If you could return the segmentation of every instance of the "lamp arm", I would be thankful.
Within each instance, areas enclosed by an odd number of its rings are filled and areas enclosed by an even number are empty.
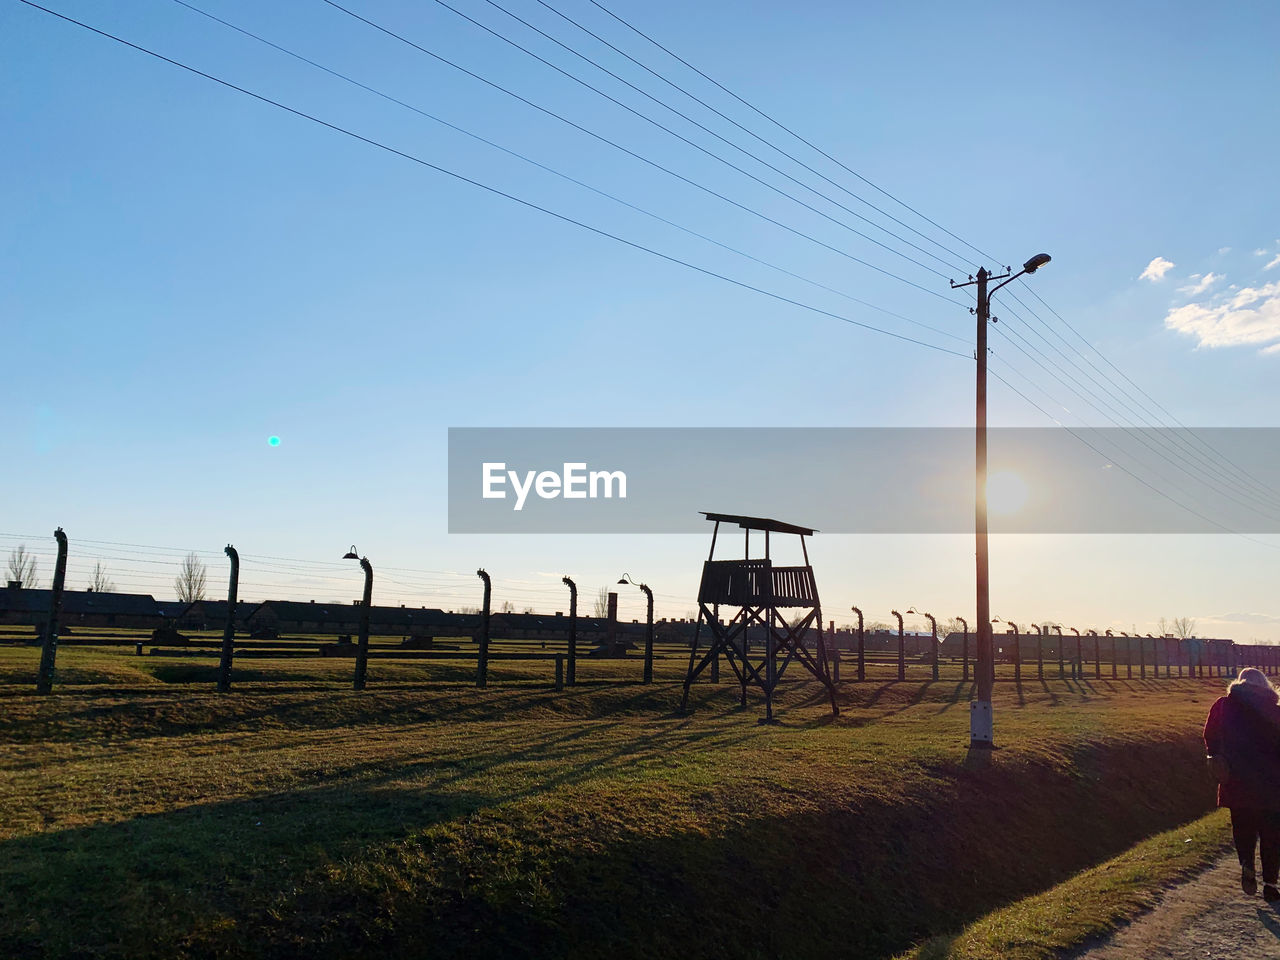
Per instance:
[[[1024,268],[1003,281],[988,291],[987,298],[989,304],[993,295],[1004,286],[1019,278],[1026,273],[1026,269]]]

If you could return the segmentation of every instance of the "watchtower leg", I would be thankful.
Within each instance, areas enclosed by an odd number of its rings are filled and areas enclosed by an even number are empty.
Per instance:
[[[700,606],[699,618],[695,628],[695,635],[691,647],[689,666],[684,684],[680,712],[687,710],[690,687],[695,676],[694,670],[702,625],[704,612]]]
[[[774,629],[775,620],[778,616],[775,610],[770,607],[765,642],[765,671],[766,723],[773,723],[772,704],[773,693],[776,683],[777,668],[776,663],[776,645]]]

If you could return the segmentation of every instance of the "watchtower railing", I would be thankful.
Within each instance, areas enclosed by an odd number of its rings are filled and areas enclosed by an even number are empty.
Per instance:
[[[736,606],[816,607],[818,594],[812,568],[808,566],[774,567],[769,559],[740,560],[706,561],[699,594],[700,603]]]

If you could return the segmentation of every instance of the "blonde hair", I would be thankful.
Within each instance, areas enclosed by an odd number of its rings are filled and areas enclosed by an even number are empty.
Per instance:
[[[1256,686],[1270,691],[1273,695],[1277,695],[1276,689],[1261,670],[1254,668],[1247,668],[1240,671],[1237,679],[1229,684],[1229,691],[1241,686]]]

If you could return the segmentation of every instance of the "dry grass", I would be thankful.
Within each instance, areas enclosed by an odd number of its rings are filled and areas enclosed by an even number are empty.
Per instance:
[[[775,727],[757,727],[758,705],[738,708],[735,688],[700,686],[692,715],[677,715],[679,664],[650,687],[607,677],[620,665],[597,661],[580,687],[555,693],[543,664],[514,664],[486,691],[439,672],[448,663],[375,663],[370,691],[351,693],[348,662],[246,661],[236,692],[223,698],[168,671],[205,669],[208,662],[132,656],[132,649],[66,648],[58,656],[65,686],[51,699],[26,694],[34,649],[0,649],[0,955],[19,957],[323,956],[566,956],[883,957],[1069,877],[1157,832],[1202,814],[1213,798],[1198,761],[1198,726],[1219,682],[1036,684],[1002,688],[997,706],[1001,750],[988,757],[967,756],[967,689],[954,682],[845,685],[842,717],[831,720],[814,685],[787,687]]]
[[[1227,812],[1219,810],[1194,822],[1152,837],[1109,861],[1085,871],[1046,892],[1025,899],[980,919],[956,936],[939,937],[903,955],[897,960],[1053,960],[1098,938],[1154,905],[1157,892],[1213,862],[1229,845]]]

